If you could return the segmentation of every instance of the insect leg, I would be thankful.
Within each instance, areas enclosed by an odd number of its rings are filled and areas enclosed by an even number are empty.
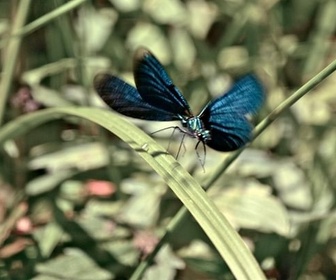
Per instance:
[[[185,150],[184,141],[184,139],[186,134],[184,133],[182,137],[181,143],[180,143],[177,155],[176,156],[176,160],[177,160],[181,150],[182,144]]]
[[[204,172],[205,172],[204,165],[205,165],[206,155],[206,147],[204,141],[200,141],[202,140],[198,141],[195,147],[195,149],[198,160],[200,163]],[[203,154],[204,152],[203,160],[202,160],[200,155],[197,149],[200,143],[202,143],[203,147]]]

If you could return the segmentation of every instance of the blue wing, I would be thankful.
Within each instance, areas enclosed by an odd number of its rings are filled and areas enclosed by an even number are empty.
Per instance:
[[[255,114],[262,104],[264,99],[264,90],[261,84],[254,75],[250,74],[238,80],[228,92],[222,96],[217,98],[207,105],[207,106],[202,112],[200,117],[204,124],[206,129],[210,130],[211,136],[211,140],[207,141],[206,144],[213,149],[220,151],[230,151],[238,149],[245,145],[251,138],[252,127],[247,118],[247,115]]]
[[[169,121],[173,120],[177,120],[178,118],[174,113],[151,105],[144,100],[136,89],[122,80],[114,76],[106,74],[98,74],[94,80],[94,86],[99,95],[111,108],[120,113],[127,116],[146,120]]]
[[[150,51],[144,48],[139,48],[136,52],[134,62],[134,77],[137,89],[144,100],[155,107],[172,113],[176,115],[192,116],[190,108],[187,102],[179,90],[173,83],[161,64]]]

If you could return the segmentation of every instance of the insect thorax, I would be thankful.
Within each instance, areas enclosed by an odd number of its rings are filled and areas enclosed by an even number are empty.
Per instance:
[[[211,134],[209,130],[205,129],[204,123],[202,121],[198,116],[187,118],[181,116],[181,121],[182,125],[187,129],[186,133],[190,135],[205,143],[210,140],[211,140]]]

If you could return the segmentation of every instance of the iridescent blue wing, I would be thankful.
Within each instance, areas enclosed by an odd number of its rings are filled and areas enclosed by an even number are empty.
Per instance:
[[[200,118],[203,122],[206,129],[210,130],[211,136],[211,140],[207,141],[207,145],[212,148],[219,151],[232,151],[240,148],[246,144],[251,138],[252,127],[247,118],[250,115],[255,114],[262,104],[264,99],[264,90],[261,84],[254,75],[250,74],[238,80],[228,92],[222,96],[217,98],[208,104],[201,114]]]
[[[190,108],[187,102],[179,90],[173,83],[161,64],[150,51],[144,48],[140,48],[135,52],[134,65],[134,78],[137,89],[144,100],[155,107],[172,113],[176,115],[192,116]]]
[[[98,74],[94,80],[94,86],[99,95],[105,102],[110,107],[116,111],[122,114],[130,117],[148,120],[166,121],[177,120],[178,118],[174,113],[165,110],[151,105],[145,101],[143,99],[137,90],[132,86],[117,77],[107,74]]]

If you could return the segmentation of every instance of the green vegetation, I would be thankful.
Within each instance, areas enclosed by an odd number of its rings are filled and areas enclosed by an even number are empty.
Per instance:
[[[209,1],[197,0],[110,0],[0,1],[0,48],[1,52],[0,117],[0,279],[77,279],[168,279],[336,279],[335,217],[336,123],[335,61],[336,5],[335,0],[272,0]],[[92,80],[97,73],[113,73],[132,83],[132,55],[138,46],[145,46],[159,58],[196,113],[214,96],[224,93],[234,78],[253,70],[260,78],[268,91],[265,103],[255,120],[255,140],[243,149],[232,153],[220,153],[207,148],[204,171],[198,159],[193,138],[184,140],[178,160],[174,158],[180,146],[182,136],[169,130],[151,134],[156,131],[176,124],[161,122],[149,122],[129,119],[108,110],[92,88]]]

